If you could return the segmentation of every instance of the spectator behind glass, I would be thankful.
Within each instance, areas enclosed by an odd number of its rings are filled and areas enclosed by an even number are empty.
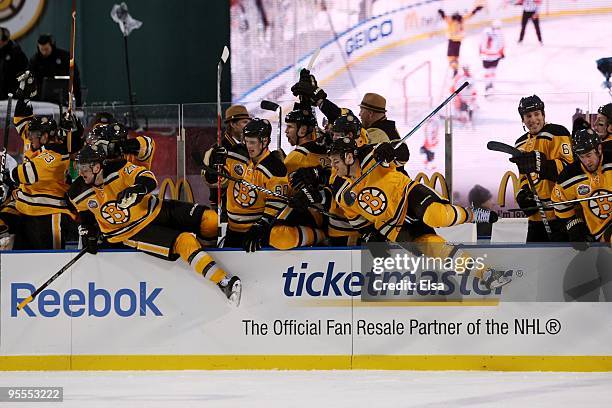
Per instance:
[[[0,27],[0,99],[7,99],[8,92],[14,94],[17,86],[17,77],[28,68],[28,59],[17,43],[10,39],[11,33],[6,27]]]
[[[55,44],[53,37],[49,34],[41,34],[38,39],[37,44],[37,52],[30,58],[29,67],[36,81],[38,89],[38,100],[45,100],[51,102],[57,102],[59,98],[55,95],[42,95],[42,90],[43,78],[53,78],[56,76],[69,76],[69,69],[70,55],[68,51],[58,48]],[[74,73],[74,93],[77,107],[82,105],[80,80],[79,71],[75,62]],[[67,105],[67,95],[65,95],[63,104]]]

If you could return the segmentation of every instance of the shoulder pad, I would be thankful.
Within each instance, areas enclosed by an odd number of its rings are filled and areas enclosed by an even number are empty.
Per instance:
[[[547,132],[553,135],[554,136],[571,136],[571,134],[568,129],[563,126],[558,124],[548,123],[543,128],[540,132]]]
[[[574,178],[582,175],[586,176],[580,164],[579,159],[570,164],[564,166],[563,170],[562,170],[557,178],[557,183],[562,184]]]
[[[124,167],[127,163],[127,160],[123,159],[118,159],[120,160],[115,160],[105,163],[103,170],[103,174],[105,178],[108,175],[118,171]]]
[[[82,177],[78,176],[73,182],[70,186],[68,191],[67,194],[70,199],[74,199],[79,196],[85,192],[89,189],[91,189],[91,186],[86,185]]]
[[[283,177],[287,175],[287,170],[285,165],[276,155],[268,154],[259,164],[258,162],[257,168],[261,170],[265,173],[270,177],[274,176],[277,177]]]
[[[525,133],[515,141],[515,147],[517,147],[517,148],[524,143],[527,139],[529,134],[528,135],[528,132]]]
[[[306,150],[311,153],[320,154],[325,154],[327,153],[327,149],[325,145],[320,144],[314,141],[310,141],[300,146],[298,146]]]

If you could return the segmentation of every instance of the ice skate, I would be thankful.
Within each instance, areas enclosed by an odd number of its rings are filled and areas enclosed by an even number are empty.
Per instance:
[[[240,306],[242,287],[240,278],[236,276],[227,277],[218,283],[218,286],[228,299],[229,303],[236,307]]]

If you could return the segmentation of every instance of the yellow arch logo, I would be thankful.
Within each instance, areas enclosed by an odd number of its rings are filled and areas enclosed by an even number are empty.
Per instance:
[[[507,171],[503,176],[501,180],[498,192],[498,206],[503,207],[506,205],[505,200],[507,190],[508,184],[512,179],[513,192],[513,196],[517,196],[516,195],[520,188],[520,184],[518,176],[512,171]]]
[[[184,178],[180,178],[176,183],[170,178],[165,178],[160,185],[158,196],[160,199],[164,199],[166,195],[167,190],[170,189],[170,195],[171,199],[180,200],[182,193],[184,193],[185,197],[185,201],[194,203],[193,191],[191,187],[189,182]]]
[[[421,172],[416,175],[414,182],[421,183],[434,190],[440,194],[442,198],[449,199],[449,194],[447,185],[444,176],[438,172],[434,172],[430,179],[425,173]],[[436,184],[439,184],[441,190],[436,190]]]

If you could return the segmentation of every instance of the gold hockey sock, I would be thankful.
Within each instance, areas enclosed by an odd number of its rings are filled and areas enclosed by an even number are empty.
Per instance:
[[[470,210],[460,206],[445,203],[433,202],[427,208],[423,216],[423,222],[427,225],[434,228],[445,227],[462,224],[473,220],[473,214]]]
[[[301,246],[311,246],[321,242],[325,239],[325,235],[322,230],[304,226],[295,226],[275,225],[270,232],[270,245],[275,248],[281,250],[286,250],[295,248]]]
[[[184,232],[179,235],[176,240],[173,247],[173,252],[178,255],[193,268],[196,272],[216,283],[218,283],[228,275],[224,270],[217,266],[214,260],[201,246],[195,235],[191,233]]]

